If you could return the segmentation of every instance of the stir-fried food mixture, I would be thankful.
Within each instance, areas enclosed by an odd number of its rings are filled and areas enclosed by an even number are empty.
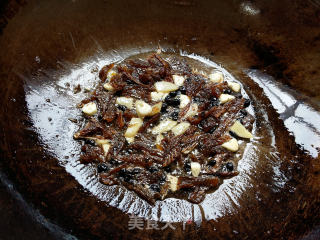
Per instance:
[[[88,98],[84,99],[78,107],[82,109],[84,117],[83,127],[74,134],[74,138],[83,141],[81,156],[81,163],[92,163],[96,164],[101,183],[108,185],[122,185],[135,192],[150,203],[169,197],[183,198],[195,203],[201,202],[207,193],[217,188],[221,180],[238,174],[233,160],[239,148],[238,140],[249,139],[253,137],[251,133],[254,121],[254,117],[245,110],[250,104],[250,100],[242,97],[240,84],[230,81],[225,81],[223,73],[215,71],[207,75],[199,73],[191,68],[185,61],[176,59],[165,60],[158,54],[153,54],[146,59],[127,60],[120,63],[107,65],[102,68],[99,73],[100,82]]]

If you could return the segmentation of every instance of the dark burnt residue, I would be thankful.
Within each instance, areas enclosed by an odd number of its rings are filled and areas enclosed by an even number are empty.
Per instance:
[[[289,76],[285,73],[288,67],[286,63],[279,57],[280,53],[280,50],[275,48],[275,47],[264,44],[258,41],[253,39],[249,39],[249,46],[253,51],[258,58],[259,59],[260,65],[250,67],[253,69],[257,69],[264,68],[273,76],[278,79],[282,79],[289,86],[290,84],[288,80]]]

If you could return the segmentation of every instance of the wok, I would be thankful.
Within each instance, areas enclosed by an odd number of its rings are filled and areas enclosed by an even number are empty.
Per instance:
[[[141,0],[97,1],[83,0],[57,1],[14,0],[1,2],[0,69],[1,183],[1,203],[4,216],[10,216],[11,222],[1,221],[1,239],[35,238],[64,239],[200,239],[319,239],[320,167],[319,163],[320,131],[320,115],[319,111],[320,95],[320,2],[315,0],[301,1],[253,1],[231,0],[222,1],[186,0]],[[72,134],[79,128],[67,119],[77,117],[79,113],[75,106],[86,93],[73,94],[73,88],[78,84],[91,87],[98,80],[96,70],[108,62],[118,61],[132,55],[154,51],[160,46],[167,53],[189,56],[202,64],[213,64],[242,82],[245,90],[251,98],[256,116],[255,140],[249,144],[238,166],[239,176],[227,180],[200,204],[193,204],[177,199],[160,200],[153,206],[123,188],[115,186],[107,187],[99,183],[93,166],[79,164],[80,144],[72,140]],[[141,218],[144,223],[152,220],[160,226],[169,222],[175,230],[169,227],[162,229],[128,229],[131,214]]]

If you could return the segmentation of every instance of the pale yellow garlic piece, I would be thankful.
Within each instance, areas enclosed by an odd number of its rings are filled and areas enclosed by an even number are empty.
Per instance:
[[[191,105],[189,109],[185,115],[184,118],[192,117],[196,115],[197,115],[198,111],[198,105],[194,103],[192,104]]]
[[[153,116],[160,112],[161,111],[162,103],[163,102],[160,102],[152,106],[152,111],[147,115],[149,116]]]
[[[163,149],[162,144],[161,146],[161,142],[164,138],[165,137],[161,134],[160,134],[158,135],[157,135],[155,143],[155,145],[157,149],[162,151]]]
[[[95,103],[94,102],[90,102],[88,103],[84,105],[83,104],[82,110],[85,114],[89,115],[93,115],[97,113],[97,107]]]
[[[175,126],[177,125],[177,122],[170,119],[166,119],[166,120],[161,121],[159,124],[152,129],[152,134],[158,134],[163,133],[169,131]]]
[[[157,92],[168,93],[172,91],[175,91],[180,87],[175,84],[170,82],[165,81],[155,82],[155,87]]]
[[[239,92],[241,87],[239,83],[233,82],[228,82],[228,87],[230,88],[235,92]]]
[[[171,129],[171,130],[176,136],[179,135],[183,134],[190,126],[190,123],[188,122],[182,122],[180,123]]]
[[[113,86],[109,83],[108,82],[103,85],[103,86],[105,90],[109,91],[113,91],[114,90]]]
[[[116,104],[125,106],[129,109],[133,109],[133,105],[134,99],[129,97],[118,97],[116,100]]]
[[[215,73],[211,73],[209,76],[210,81],[215,83],[219,83],[223,82],[224,78],[222,73],[220,72],[213,72]]]
[[[201,165],[197,162],[191,162],[191,172],[194,177],[198,177],[200,173],[201,169]]]
[[[138,118],[132,118],[125,133],[125,137],[128,138],[130,138],[135,137],[135,136],[138,132],[143,123],[142,119]]]
[[[85,92],[90,92],[91,90],[91,88],[89,87],[84,87]]]
[[[135,142],[134,141],[134,137],[126,137],[126,141],[129,143]]]
[[[181,94],[180,97],[180,104],[179,108],[183,108],[187,106],[189,104],[190,100],[190,99],[187,95]]]
[[[106,156],[111,146],[109,143],[104,143],[106,144],[102,144],[102,148],[104,152],[104,153]]]
[[[172,77],[174,81],[174,83],[178,86],[182,86],[184,84],[185,78],[182,76],[176,75],[172,75]]]
[[[95,140],[96,144],[101,146],[104,152],[104,155],[108,155],[106,154],[108,153],[111,146],[110,141],[111,140],[105,139],[100,139],[96,138]]]
[[[253,135],[238,121],[237,121],[230,127],[230,131],[231,131],[237,135],[238,136],[244,138],[253,138]]]
[[[136,110],[139,117],[143,117],[149,115],[152,111],[152,106],[147,103],[141,100],[137,100],[135,104]]]
[[[169,183],[170,190],[173,192],[177,191],[178,187],[178,178],[169,174],[167,176]]]
[[[107,78],[106,81],[110,81],[112,77],[116,75],[117,73],[115,70],[111,69],[110,69],[107,74]]]
[[[234,152],[238,151],[239,147],[238,143],[236,139],[232,138],[232,139],[222,144],[221,146],[225,148],[230,151]]]
[[[236,98],[232,95],[226,94],[221,94],[219,98],[219,100],[222,104],[232,100]]]
[[[160,101],[164,99],[164,97],[165,93],[159,92],[152,92],[150,93],[151,97],[152,100],[158,102],[156,101]]]
[[[96,144],[100,145],[109,143],[111,141],[107,139],[99,139],[95,138],[95,140]]]

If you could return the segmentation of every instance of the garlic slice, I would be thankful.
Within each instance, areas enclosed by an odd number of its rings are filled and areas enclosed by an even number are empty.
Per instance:
[[[131,138],[135,137],[135,136],[138,132],[143,123],[142,119],[138,118],[132,118],[125,133],[125,137],[127,138]]]
[[[183,134],[190,126],[190,123],[188,122],[182,122],[180,123],[171,129],[171,130],[176,136],[179,135]]]
[[[174,192],[178,190],[178,178],[169,174],[168,173],[167,178],[169,182],[169,184],[170,190]]]
[[[111,147],[110,140],[106,139],[95,139],[96,144],[101,146],[104,152],[105,157],[109,151],[110,147]]]
[[[244,138],[253,138],[253,135],[238,121],[237,121],[230,127],[230,131],[231,131],[237,135],[238,136]]]
[[[155,126],[152,130],[152,134],[158,134],[169,131],[175,126],[177,125],[177,122],[170,119],[167,119],[162,121],[158,124],[160,125]]]
[[[157,92],[152,92],[150,93],[151,97],[152,100],[158,102],[156,101],[160,101],[164,99],[164,97],[165,93]]]
[[[149,116],[153,116],[160,112],[162,107],[162,102],[160,102],[152,106],[152,111],[147,115]]]
[[[235,82],[228,82],[228,87],[230,88],[235,92],[239,92],[240,90],[240,86],[241,88],[240,84],[239,84]]]
[[[102,148],[103,150],[105,155],[107,155],[109,150],[111,146],[109,143],[104,143],[106,144],[102,144]]]
[[[172,75],[172,77],[174,81],[174,83],[178,86],[182,86],[184,84],[185,78],[182,76],[176,75]]]
[[[185,115],[184,117],[186,120],[186,118],[195,116],[198,112],[198,105],[194,103],[192,104],[191,105],[189,109]]]
[[[139,117],[143,117],[149,115],[152,111],[152,107],[147,103],[141,100],[137,100],[135,104],[136,110]]]
[[[234,152],[238,151],[239,147],[237,140],[234,138],[232,138],[232,139],[222,144],[221,146],[225,148],[230,151]]]
[[[86,92],[90,92],[91,90],[91,88],[86,86],[85,88],[84,86],[84,91]]]
[[[175,84],[170,82],[165,81],[155,82],[155,87],[158,93],[159,92],[166,93],[177,90],[180,87]]]
[[[111,69],[110,69],[107,74],[107,78],[106,81],[110,81],[112,77],[116,75],[117,73],[115,70]]]
[[[198,177],[200,173],[201,167],[201,165],[197,162],[191,162],[191,172],[194,177]]]
[[[97,113],[97,108],[96,103],[92,102],[90,102],[86,104],[82,107],[82,111],[86,114],[89,115],[93,115]]]
[[[97,145],[99,145],[106,144],[110,142],[110,140],[106,139],[101,139],[95,138],[95,141]]]
[[[103,85],[103,86],[105,90],[109,91],[113,91],[114,90],[113,86],[109,83],[108,82]]]
[[[222,104],[232,100],[236,98],[232,95],[226,94],[221,94],[219,98],[219,99]]]
[[[219,83],[223,82],[224,78],[222,73],[220,72],[213,72],[215,73],[211,73],[209,76],[210,81],[215,83]]]
[[[129,143],[135,142],[134,141],[134,137],[126,137],[126,141]]]
[[[133,104],[134,100],[133,98],[125,97],[118,97],[116,100],[116,104],[125,106],[129,109],[133,109]]]
[[[190,100],[190,99],[187,95],[181,94],[180,97],[180,104],[179,108],[183,108],[187,106],[189,104]]]

